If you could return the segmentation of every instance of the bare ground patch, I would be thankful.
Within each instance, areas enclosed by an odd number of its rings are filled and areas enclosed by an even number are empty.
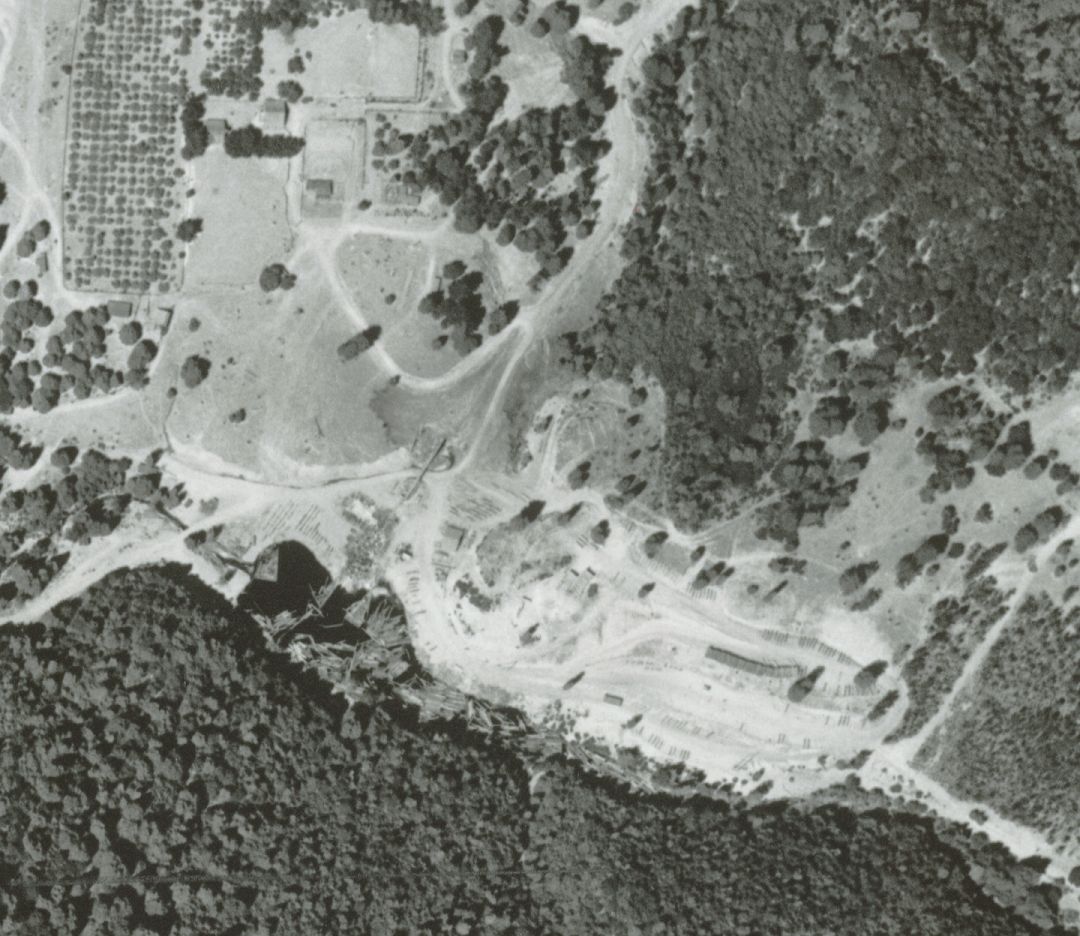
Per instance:
[[[415,100],[418,94],[422,41],[417,29],[409,26],[373,23],[364,11],[355,11],[324,19],[315,28],[304,28],[289,38],[274,30],[267,33],[263,43],[265,62],[262,75],[265,87],[273,89],[279,81],[293,79],[300,81],[306,94],[318,100],[361,98],[408,101]],[[304,62],[304,72],[297,74],[288,72],[288,61],[299,54]]]
[[[189,288],[195,290],[217,287],[241,287],[255,285],[263,267],[287,254],[291,248],[292,234],[288,220],[285,188],[288,166],[277,161],[232,159],[219,147],[213,147],[195,163],[195,193],[191,215],[204,221],[202,233],[187,247],[185,282]]]
[[[348,289],[370,321],[381,325],[383,331],[380,339],[391,356],[404,371],[423,377],[439,376],[451,368],[461,359],[448,341],[437,348],[434,343],[444,331],[435,319],[418,311],[418,303],[428,288],[436,263],[434,255],[426,246],[401,240],[362,234],[345,241],[337,253],[338,267]]]
[[[385,385],[387,375],[373,358],[362,356],[345,364],[338,359],[336,347],[353,334],[349,322],[339,314],[327,292],[319,286],[305,289],[302,281],[291,293],[249,293],[212,308],[193,306],[186,314],[169,349],[168,369],[178,390],[168,425],[171,436],[184,444],[196,446],[266,478],[291,482],[311,467],[367,464],[392,451],[382,423],[368,405],[372,395]],[[180,377],[182,363],[193,354],[208,361],[207,377],[195,387],[186,387]],[[192,317],[200,318],[199,329],[190,331]]]

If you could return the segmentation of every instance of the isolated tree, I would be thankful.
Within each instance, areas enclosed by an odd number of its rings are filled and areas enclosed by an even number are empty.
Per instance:
[[[591,465],[590,461],[583,461],[570,471],[567,477],[567,482],[571,489],[577,489],[584,485],[589,477]]]
[[[467,266],[464,261],[457,259],[446,263],[442,270],[442,274],[445,279],[451,280],[455,280],[464,275],[467,270]]]
[[[304,92],[302,86],[299,82],[290,79],[279,82],[277,88],[278,94],[281,98],[290,103],[297,103],[302,97]]]
[[[119,330],[118,335],[121,342],[125,345],[130,346],[135,344],[142,336],[142,327],[140,323],[132,320],[124,323]]]
[[[488,317],[487,327],[489,335],[496,335],[512,322],[520,308],[520,304],[515,300],[510,300],[499,305]]]
[[[148,339],[142,339],[134,346],[128,356],[127,365],[128,369],[133,371],[146,370],[157,354],[158,349],[155,343]]]
[[[78,457],[79,451],[77,447],[73,445],[60,446],[52,452],[50,456],[50,463],[55,467],[65,470],[70,468],[76,461]]]
[[[296,282],[296,277],[282,263],[275,263],[264,268],[260,275],[259,282],[260,288],[267,293],[279,289],[292,289]]]
[[[445,299],[445,294],[441,291],[437,290],[428,293],[421,299],[418,305],[418,310],[423,314],[437,317]]]
[[[178,225],[177,232],[177,238],[182,241],[189,243],[195,239],[203,230],[203,221],[199,218],[186,218]]]
[[[541,516],[545,503],[543,500],[532,500],[526,504],[518,514],[510,521],[509,526],[512,531],[520,531],[530,524],[534,522]]]
[[[872,708],[867,717],[870,721],[874,721],[878,720],[886,714],[889,710],[899,699],[899,693],[895,690],[891,690]]]
[[[804,700],[814,688],[817,682],[824,671],[824,666],[818,666],[793,683],[788,692],[788,699],[792,702],[800,702]]]
[[[854,678],[854,684],[858,687],[862,689],[868,688],[873,685],[880,676],[884,673],[887,668],[887,662],[883,660],[876,660],[866,665],[857,672]]]
[[[597,545],[601,545],[606,541],[610,534],[611,530],[610,523],[606,518],[600,521],[591,529],[590,534],[592,541]]]
[[[659,552],[661,547],[668,538],[668,533],[665,531],[657,531],[645,539],[643,546],[646,557],[653,559]]]
[[[181,379],[186,387],[193,389],[203,382],[210,370],[210,361],[198,355],[193,354],[184,360],[180,372]]]
[[[337,352],[341,361],[346,362],[354,359],[373,345],[381,335],[382,329],[380,325],[373,325],[338,346]]]
[[[841,592],[846,595],[853,593],[863,586],[878,570],[879,564],[875,561],[870,561],[852,566],[845,570],[839,577]]]

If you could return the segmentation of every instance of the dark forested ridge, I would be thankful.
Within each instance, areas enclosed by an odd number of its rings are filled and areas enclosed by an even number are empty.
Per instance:
[[[567,358],[585,371],[626,376],[639,364],[662,379],[668,398],[667,495],[674,514],[691,526],[707,522],[782,462],[800,415],[788,409],[798,390],[808,389],[819,399],[810,432],[823,437],[850,426],[865,445],[889,426],[891,396],[906,378],[963,377],[981,364],[993,381],[1019,394],[1061,388],[1080,362],[1080,330],[1072,278],[1078,244],[1077,133],[1073,114],[1080,90],[1073,53],[1048,35],[1067,34],[1077,26],[1048,3],[883,3],[757,1],[724,13],[725,3],[688,8],[645,65],[645,83],[635,103],[653,141],[653,162],[625,239],[626,266],[593,327],[566,337]],[[843,494],[835,484],[822,494],[828,502]]]
[[[544,763],[531,793],[525,762],[495,743],[482,744],[450,724],[422,728],[402,708],[349,709],[303,671],[267,652],[258,628],[180,568],[118,572],[38,623],[0,630],[0,932],[27,934],[369,933],[374,934],[597,934],[889,934],[1013,936],[1053,930],[1054,889],[1038,885],[1039,869],[949,824],[853,805],[765,804],[631,796],[609,782],[590,779],[558,757]]]
[[[1003,815],[1044,831],[1050,841],[1063,846],[1075,846],[1080,840],[1080,718],[1080,609],[1074,606],[1063,609],[1045,594],[1027,596],[1018,610],[1013,624],[1005,629],[940,732],[920,754],[922,766],[965,798],[989,804]]]

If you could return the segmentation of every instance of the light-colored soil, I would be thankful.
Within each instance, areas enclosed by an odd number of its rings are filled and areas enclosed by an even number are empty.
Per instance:
[[[391,573],[417,624],[417,638],[430,665],[465,682],[498,687],[538,716],[557,697],[572,707],[581,729],[626,744],[620,725],[634,713],[646,715],[635,742],[651,755],[685,760],[717,779],[744,780],[761,766],[779,767],[769,777],[789,791],[836,778],[835,763],[877,743],[896,724],[903,707],[872,723],[865,716],[883,694],[898,685],[895,675],[881,679],[870,693],[855,689],[852,678],[862,666],[889,653],[887,642],[824,593],[767,598],[761,584],[777,579],[766,567],[776,551],[749,544],[732,558],[740,574],[722,587],[692,588],[700,564],[687,559],[696,543],[645,511],[612,511],[603,501],[602,486],[573,489],[565,481],[565,467],[591,455],[609,434],[598,423],[622,421],[622,413],[592,412],[593,433],[580,432],[579,401],[566,399],[536,420],[544,428],[529,435],[532,456],[522,475],[485,474],[479,464],[465,480],[433,488],[414,519],[429,526],[436,512],[446,518],[434,538],[405,522],[400,537],[426,545]],[[770,667],[825,668],[810,698],[795,704],[786,696],[797,676],[791,669],[762,677],[705,656],[711,646]],[[530,500],[542,500],[544,520],[516,532],[508,521]],[[665,551],[650,559],[643,541],[660,527],[671,534]],[[598,547],[590,532],[603,519],[611,525],[608,540]],[[587,676],[569,692],[561,684],[583,670]],[[478,605],[458,582],[470,583],[482,593]],[[604,705],[608,692],[624,699],[624,706]],[[560,519],[578,504],[576,515]],[[830,769],[818,769],[823,756]]]
[[[380,342],[401,368],[418,376],[431,377],[445,373],[461,359],[449,343],[436,350],[432,343],[444,331],[435,319],[418,312],[418,302],[430,287],[435,275],[435,256],[427,246],[396,239],[360,234],[344,242],[339,249],[335,259],[345,285],[369,321],[382,327]]]
[[[561,80],[562,60],[549,40],[536,40],[523,30],[509,29],[504,33],[503,42],[510,51],[500,63],[498,72],[507,82],[510,89],[502,111],[506,119],[515,119],[531,107],[550,108],[573,103],[573,95],[567,85]]]
[[[264,43],[263,82],[272,95],[281,80],[298,80],[307,95],[323,100],[342,98],[366,98],[391,101],[409,101],[417,99],[419,86],[418,68],[420,61],[422,43],[417,30],[404,26],[373,23],[364,11],[355,11],[322,21],[318,26],[301,30],[289,39],[276,30],[267,33]],[[287,63],[297,52],[304,58],[305,70],[299,74],[288,73]]]
[[[256,290],[236,297],[226,305],[184,304],[162,371],[172,370],[178,393],[167,423],[170,439],[189,448],[201,448],[230,463],[267,479],[284,480],[303,473],[306,465],[329,466],[371,463],[392,450],[381,423],[369,407],[370,397],[386,383],[387,375],[374,359],[364,356],[344,364],[337,357],[336,347],[355,333],[317,285],[304,287],[305,273],[299,270],[300,282],[294,290],[266,295]],[[208,378],[191,390],[179,380],[179,366],[189,354],[200,354],[212,363]],[[187,324],[195,316],[202,322],[197,332],[189,331]],[[231,421],[230,416],[242,409],[246,417],[241,421]]]
[[[203,220],[203,231],[186,249],[185,285],[193,292],[209,292],[221,287],[254,287],[264,267],[287,256],[291,249],[292,237],[287,210],[285,187],[289,169],[287,161],[240,159],[228,157],[221,146],[214,146],[193,163],[191,171],[195,193],[189,209],[189,216]]]

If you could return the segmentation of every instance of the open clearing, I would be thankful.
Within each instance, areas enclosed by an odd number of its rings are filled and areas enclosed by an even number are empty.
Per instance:
[[[381,101],[413,101],[419,96],[420,65],[423,43],[416,29],[405,26],[373,23],[364,11],[353,11],[321,21],[315,28],[305,28],[288,39],[276,30],[268,32],[263,45],[265,61],[262,76],[266,87],[274,89],[279,81],[297,79],[304,86],[305,94],[322,101],[346,98],[362,98]],[[299,75],[288,73],[288,60],[298,54],[304,59],[304,71]]]
[[[336,264],[345,285],[368,319],[382,326],[381,342],[391,356],[404,370],[422,377],[433,377],[446,373],[461,359],[448,341],[437,349],[433,343],[445,331],[436,319],[418,312],[418,302],[433,283],[436,263],[432,252],[426,245],[374,235],[361,234],[344,241],[336,256]]]
[[[263,267],[289,254],[293,238],[288,221],[285,186],[289,166],[271,160],[236,160],[226,155],[222,146],[213,146],[195,165],[195,197],[191,201],[190,216],[203,219],[203,232],[187,246],[185,282],[192,291],[207,291],[223,287],[254,287]]]
[[[166,425],[171,439],[189,448],[200,447],[227,462],[271,480],[302,476],[307,465],[326,467],[374,462],[391,451],[383,425],[369,408],[370,399],[388,377],[373,358],[363,356],[346,364],[337,359],[336,347],[355,333],[324,290],[299,285],[288,293],[247,292],[221,304],[184,303],[178,311],[178,322],[161,370],[173,373],[173,386],[180,388]],[[181,363],[194,353],[211,362],[207,378],[195,388],[186,388],[178,377]],[[195,332],[189,326],[194,318],[201,323]]]

